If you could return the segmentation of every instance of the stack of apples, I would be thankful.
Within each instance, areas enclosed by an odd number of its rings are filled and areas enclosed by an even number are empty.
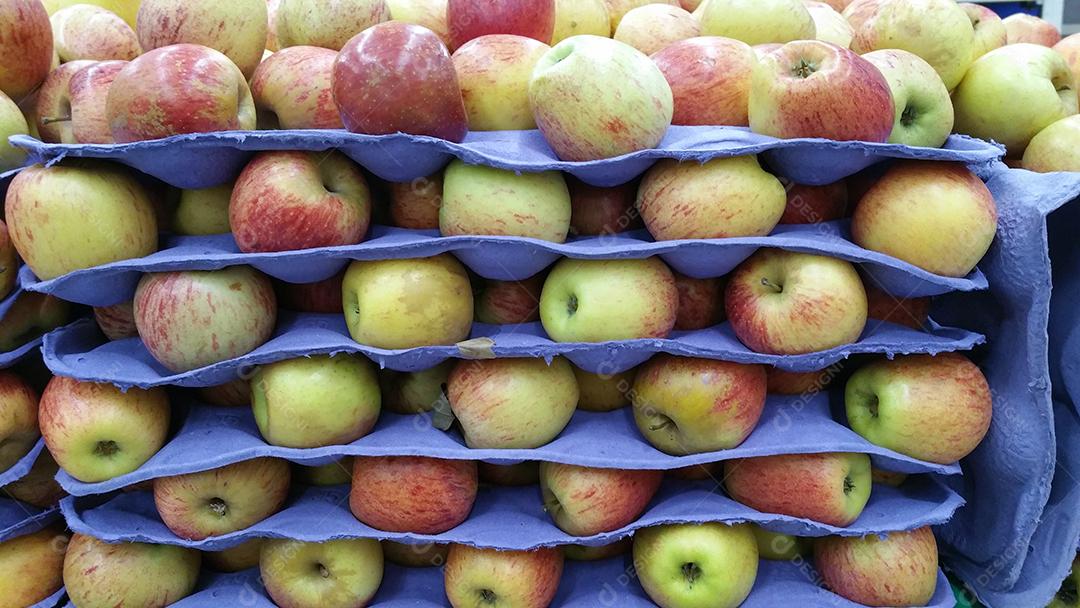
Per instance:
[[[659,146],[670,125],[746,127],[760,134],[940,147],[954,130],[999,140],[1018,158],[1039,129],[1076,111],[1075,78],[1055,51],[1030,43],[1030,26],[947,0],[715,0],[656,3],[639,0],[233,0],[143,0],[132,18],[95,5],[72,5],[49,14],[39,0],[0,0],[0,134],[32,132],[47,142],[115,144],[224,130],[341,128],[367,135],[411,134],[461,142],[470,130],[539,130],[560,160],[586,162]],[[853,242],[939,276],[967,277],[996,235],[997,213],[990,191],[969,169],[954,163],[904,161],[824,187],[784,183],[752,156],[697,162],[660,161],[635,184],[599,189],[556,172],[520,173],[454,161],[440,173],[409,184],[380,184],[342,154],[275,150],[257,153],[232,184],[176,192],[119,166],[87,159],[25,168],[12,180],[4,204],[10,248],[43,280],[157,251],[160,231],[193,236],[231,232],[242,253],[356,245],[380,216],[402,229],[437,230],[441,236],[511,236],[555,242],[644,228],[655,241],[767,236],[781,223],[821,223],[848,217]],[[388,351],[456,344],[470,337],[474,322],[510,325],[538,322],[554,343],[614,343],[728,329],[749,351],[779,356],[815,353],[859,341],[870,319],[925,329],[929,302],[880,291],[850,261],[763,247],[725,277],[682,277],[659,259],[561,260],[521,282],[474,278],[454,256],[352,262],[342,275],[307,285],[276,283],[248,265],[143,275],[132,300],[94,310],[107,338],[136,340],[166,370],[185,373],[251,353],[274,335],[279,308],[342,315],[355,342]],[[662,608],[740,605],[756,582],[759,558],[795,560],[810,552],[825,587],[865,605],[925,605],[937,586],[937,544],[928,527],[865,537],[790,538],[748,525],[657,525],[611,546],[505,551],[460,545],[414,546],[360,539],[313,543],[282,539],[253,541],[220,553],[134,543],[113,545],[76,533],[68,546],[61,577],[75,606],[162,606],[194,591],[201,564],[225,572],[257,567],[271,599],[283,606],[363,606],[380,588],[384,559],[410,566],[442,565],[450,605],[548,606],[558,588],[564,560],[612,557],[630,550],[643,591]],[[754,365],[662,354],[619,373],[591,373],[561,358],[458,361],[411,373],[380,371],[365,357],[340,354],[289,359],[260,366],[252,376],[200,391],[215,405],[251,407],[260,435],[270,445],[303,449],[349,444],[373,431],[383,409],[410,415],[448,407],[469,449],[532,449],[548,444],[565,429],[577,409],[610,412],[629,406],[640,433],[656,450],[673,455],[723,452],[753,434],[770,393],[805,395],[827,389],[832,373],[796,374]],[[381,456],[304,469],[279,458],[260,458],[152,480],[149,490],[161,520],[178,538],[196,541],[241,531],[287,508],[292,486],[350,483],[349,508],[358,520],[377,530],[434,536],[468,519],[481,483],[537,485],[537,499],[557,527],[576,538],[616,531],[633,524],[654,500],[665,473],[530,462],[510,467],[418,456]],[[977,366],[961,354],[871,360],[846,379],[845,422],[867,441],[923,461],[949,465],[977,449],[991,422],[991,391]],[[142,466],[170,440],[171,396],[165,389],[140,390],[56,377],[45,388],[34,416],[52,459],[75,479],[90,483],[114,479]],[[876,477],[866,453],[819,453],[746,457],[668,474],[717,478],[730,498],[757,511],[846,528],[862,514]],[[22,165],[23,153],[0,142],[0,169]],[[40,564],[26,547],[4,544],[0,552]],[[878,470],[879,482],[904,483],[903,476]]]

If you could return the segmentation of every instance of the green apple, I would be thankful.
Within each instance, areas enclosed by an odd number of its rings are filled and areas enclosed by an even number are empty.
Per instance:
[[[38,394],[31,385],[18,375],[10,371],[0,371],[0,472],[7,471],[30,451],[41,436],[39,428]]]
[[[816,29],[814,19],[801,0],[708,0],[700,10],[701,32],[702,36],[720,36],[739,40],[751,45],[770,43],[784,43],[797,40],[815,39]]]
[[[55,507],[67,494],[55,479],[60,469],[48,450],[44,450],[40,454],[26,475],[2,488],[3,493],[18,501],[44,509]]]
[[[530,102],[538,127],[557,156],[564,161],[587,161],[614,157],[656,147],[661,141],[672,121],[674,103],[671,88],[661,71],[646,55],[626,44],[599,36],[579,35],[565,39],[546,53],[537,63],[529,85]]]
[[[279,606],[334,608],[353,608],[367,605],[377,592],[383,577],[383,553],[378,541],[371,539],[342,539],[319,543],[282,539],[269,539],[264,542],[259,561],[261,579],[270,597]]]
[[[640,432],[654,447],[668,454],[681,455],[731,449],[741,444],[755,428],[765,405],[767,381],[765,367],[707,359],[658,354],[638,368],[631,393],[635,421]]]
[[[549,365],[543,358],[513,358],[460,361],[451,372],[447,384],[447,395],[455,417],[460,424],[467,446],[476,449],[536,448],[551,442],[568,425],[580,397],[571,364],[561,357],[555,357]]]
[[[980,4],[964,2],[959,4],[968,16],[972,24],[974,33],[973,61],[991,51],[1007,44],[1007,31],[1001,18],[993,9]]]
[[[615,531],[633,522],[642,514],[657,491],[663,478],[663,470],[631,470],[587,467],[551,462],[540,462],[540,486],[545,510],[559,528],[573,536],[586,536]]]
[[[344,485],[350,483],[352,476],[353,458],[346,456],[338,460],[323,465],[309,466],[293,464],[292,469],[292,478],[295,483],[316,486],[325,486]]]
[[[611,23],[604,0],[555,0],[555,24],[551,44],[556,44],[567,38],[577,35],[593,35],[607,37],[612,33]]]
[[[449,549],[449,545],[432,543],[416,544],[401,543],[390,541],[382,541],[383,552],[386,560],[397,565],[410,568],[435,567],[445,564]]]
[[[630,396],[636,371],[632,369],[623,372],[611,374],[603,373],[591,373],[574,366],[573,370],[579,389],[578,409],[586,411],[603,412],[616,410],[630,404]]]
[[[770,531],[753,524],[751,524],[760,557],[764,559],[783,561],[793,560],[799,556],[808,556],[812,549],[812,544],[809,539],[801,538],[786,534]]]
[[[29,127],[26,120],[17,104],[0,90],[0,173],[22,166],[26,159],[26,152],[8,143],[8,138],[13,135],[29,135]]]
[[[651,527],[637,531],[634,536],[633,559],[637,575],[648,596],[662,608],[736,608],[747,598],[756,580],[759,556],[754,535],[749,524],[728,525],[721,523],[681,524]]]
[[[904,473],[900,473],[877,468],[873,467],[871,472],[872,482],[875,484],[881,484],[895,487],[899,487],[908,479],[909,475]]]
[[[158,228],[149,196],[130,170],[116,164],[97,161],[80,161],[75,163],[46,167],[35,165],[20,172],[10,183],[5,204],[5,216],[11,238],[19,254],[39,279],[48,280],[76,270],[120,260],[143,257],[157,250]]]
[[[9,352],[68,322],[72,307],[69,303],[54,296],[42,293],[24,292],[17,299],[0,322],[0,352]]]
[[[884,537],[874,534],[863,537],[843,537],[833,536],[817,539],[814,544],[814,565],[827,589],[855,603],[870,606],[926,606],[936,591],[939,570],[937,542],[930,527],[923,527],[914,530],[893,532]]]
[[[1078,112],[1078,99],[1074,77],[1065,58],[1047,47],[1026,43],[1008,45],[990,52],[975,61],[953,94],[957,132],[1005,144],[1008,157],[1020,158],[1033,137],[1050,124]]]
[[[113,385],[87,382],[56,376],[48,384],[42,394],[39,413],[41,432],[47,447],[59,465],[74,478],[89,483],[104,481],[136,470],[164,445],[170,425],[170,406],[167,394],[160,387],[148,390],[133,387],[123,393]]]
[[[1080,115],[1073,115],[1057,121],[1048,126],[1037,134],[1030,142],[1024,153],[1021,166],[1027,170],[1044,173],[1057,171],[1080,172],[1080,157],[1077,153],[1080,148]]]
[[[842,14],[826,2],[820,2],[812,0],[804,0],[805,5],[814,21],[817,40],[828,42],[844,48],[849,48],[855,31]]]
[[[909,51],[924,59],[938,72],[946,87],[951,90],[957,86],[974,59],[975,37],[971,20],[955,0],[856,0],[845,9],[843,14],[855,29],[851,49],[861,54],[875,50],[891,48]]]
[[[886,78],[893,97],[895,108],[895,122],[888,142],[925,147],[941,147],[952,131],[954,120],[954,112],[949,92],[933,67],[915,54],[900,49],[888,49],[867,53],[861,56],[877,67]]]
[[[533,69],[540,58],[550,47],[542,42],[523,36],[504,34],[491,34],[472,39],[453,52],[452,58],[468,116],[470,130],[479,131],[522,130],[536,129],[536,125],[528,102],[528,84]]]
[[[415,372],[399,372],[387,369],[379,370],[379,382],[384,407],[390,411],[400,414],[415,414],[431,411],[444,397],[444,389],[449,375],[455,364],[455,360],[447,360],[432,368]]]
[[[68,539],[60,527],[49,527],[44,529],[0,542],[0,571],[5,572],[0,582],[0,596],[5,606],[35,606],[60,589],[63,584],[64,549]]]
[[[351,262],[343,280],[343,308],[350,335],[359,343],[385,349],[404,349],[427,345],[452,344],[467,339],[473,322],[473,297],[471,285],[464,267],[451,254],[441,254],[430,258]]]
[[[69,599],[78,608],[114,608],[118,606],[139,606],[149,608],[160,608],[184,598],[194,590],[200,570],[201,557],[198,551],[178,546],[137,543],[110,544],[81,534],[74,534],[68,546],[63,566],[63,580]]]
[[[196,236],[226,233],[230,232],[229,207],[233,184],[228,184],[202,189],[188,189],[180,191],[178,203],[172,212],[171,226],[174,234]]]
[[[545,608],[550,605],[557,591],[562,574],[564,558],[561,549],[549,547],[528,551],[503,551],[492,549],[482,549],[456,543],[450,547],[444,572],[444,587],[451,606],[458,608],[470,608],[484,606],[505,606],[517,608]]]
[[[268,23],[268,14],[265,0],[231,0],[225,3],[214,0],[141,0],[138,12],[136,32],[143,51],[149,51],[166,46],[184,43],[200,45],[219,51],[227,57],[243,72],[245,79],[250,78],[262,58],[266,43]]]
[[[219,551],[203,552],[203,561],[205,566],[219,572],[237,572],[249,569],[258,565],[263,541],[261,538],[254,538],[233,547]]]
[[[943,162],[900,161],[893,164],[861,198],[853,216],[851,228],[853,241],[862,247],[898,258],[935,274],[953,277],[963,277],[970,273],[986,253],[996,234],[998,214],[993,196],[984,183],[963,164]]]
[[[1068,575],[1062,582],[1060,587],[1053,599],[1047,608],[1076,608],[1080,603],[1080,573],[1080,555],[1073,562]]]
[[[571,211],[571,199],[565,180],[560,172],[521,173],[477,165],[469,165],[460,160],[453,160],[444,173],[443,199],[439,212],[439,226],[442,236],[487,235],[528,237],[559,243],[564,242],[570,227]]]
[[[641,338],[662,338],[667,336],[674,326],[677,315],[678,293],[671,271],[660,258],[645,259],[591,260],[562,259],[554,265],[545,282],[540,301],[540,313],[543,326],[548,335],[557,342],[600,342]]]
[[[294,448],[310,448],[348,444],[369,433],[378,420],[380,409],[380,394],[375,370],[371,361],[359,355],[340,354],[335,356],[316,355],[285,360],[261,366],[251,380],[251,401],[256,423],[264,439],[272,445]]]
[[[985,437],[990,425],[993,407],[990,388],[986,378],[978,367],[963,355],[955,353],[946,353],[935,356],[925,355],[901,356],[891,360],[881,359],[862,367],[851,376],[845,388],[845,405],[848,422],[852,429],[872,443],[921,460],[944,464],[956,462],[971,453]]]
[[[625,43],[650,56],[677,41],[698,37],[701,32],[701,25],[689,12],[678,6],[654,3],[632,9],[624,16],[613,36],[615,40]]]

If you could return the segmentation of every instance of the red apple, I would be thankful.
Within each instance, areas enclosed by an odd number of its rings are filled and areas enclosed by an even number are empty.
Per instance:
[[[115,305],[103,307],[94,307],[93,311],[95,319],[103,334],[110,340],[118,340],[138,336],[138,332],[135,323],[133,301],[126,301]]]
[[[79,143],[114,143],[108,120],[106,105],[109,89],[119,73],[129,63],[125,61],[103,61],[84,67],[72,75],[69,82],[71,127],[74,139]]]
[[[779,224],[812,224],[837,220],[846,217],[848,209],[848,190],[845,181],[839,181],[823,186],[812,186],[786,183],[787,193],[787,204]]]
[[[468,129],[466,112],[453,63],[446,47],[434,32],[420,26],[391,21],[373,26],[352,38],[342,49],[334,66],[332,81],[333,94],[345,127],[352,132],[377,135],[401,132],[417,135],[427,135],[460,143]]]
[[[817,539],[814,544],[814,565],[828,589],[853,602],[869,606],[923,606],[929,603],[935,592],[938,580],[938,552],[936,540],[930,527],[923,527],[911,531],[893,532],[884,537],[874,534],[863,537],[828,537]]]
[[[199,397],[209,404],[222,407],[250,407],[250,385],[248,379],[238,378],[227,383],[215,386],[205,387],[198,389]]]
[[[475,300],[476,321],[483,323],[506,325],[529,323],[539,321],[539,303],[545,275],[541,273],[521,281],[507,281],[481,280]]]
[[[273,129],[341,129],[343,125],[331,88],[333,66],[338,54],[330,49],[310,46],[295,46],[286,48],[274,53],[259,65],[251,79],[251,91],[258,114],[260,128]]]
[[[895,117],[893,99],[887,80],[873,64],[851,51],[825,42],[801,40],[789,43],[761,58],[760,66],[754,73],[749,100],[749,124],[754,132],[781,138],[824,138],[836,140],[887,141],[892,131]]]
[[[1003,19],[1007,35],[1007,44],[1028,43],[1037,44],[1048,47],[1052,47],[1058,43],[1062,37],[1058,28],[1048,21],[1027,13],[1015,13]]]
[[[53,36],[48,13],[39,0],[0,0],[0,86],[0,90],[17,103],[21,102],[36,89],[50,71],[53,57]]]
[[[707,328],[722,322],[725,318],[723,294],[724,290],[724,282],[722,278],[702,279],[694,279],[676,272],[674,273],[676,287],[679,294],[678,311],[675,326],[675,330],[695,330]]]
[[[389,188],[390,200],[389,212],[394,226],[407,229],[426,230],[439,230],[439,212],[442,200],[443,184],[443,173],[439,172],[430,176],[403,183],[391,183]]]
[[[658,489],[663,477],[663,472],[655,470],[628,470],[586,467],[548,462],[540,464],[540,484],[545,510],[559,528],[573,536],[587,536],[617,530],[635,521],[642,513]]]
[[[598,187],[587,184],[566,173],[566,182],[571,198],[571,233],[578,236],[586,236],[607,235],[643,228],[640,215],[635,207],[637,183],[633,182],[615,187]]]
[[[376,529],[393,532],[406,532],[416,534],[438,534],[456,527],[468,517],[476,497],[478,482],[476,462],[466,460],[447,460],[423,457],[357,457],[354,464],[352,486],[349,498],[350,509],[358,520]]]
[[[741,41],[720,37],[697,37],[673,43],[651,56],[671,86],[674,98],[673,125],[716,125],[749,126],[748,111],[751,80],[757,60],[752,48]]]
[[[293,284],[280,281],[275,281],[275,289],[278,301],[281,308],[298,312],[331,314],[343,312],[342,286],[344,275],[343,271],[332,277],[315,283]]]
[[[526,461],[514,464],[502,465],[479,461],[478,466],[479,480],[486,484],[502,486],[534,486],[540,482],[540,467],[537,461]]]
[[[872,470],[872,481],[876,484],[882,484],[894,487],[900,487],[907,479],[909,474],[888,471],[874,467]]]
[[[386,561],[408,568],[439,567],[445,564],[449,549],[448,545],[435,543],[415,544],[400,543],[391,541],[382,541],[381,544]]]
[[[465,545],[455,544],[450,547],[444,572],[444,586],[451,606],[460,608],[476,606],[513,606],[517,608],[545,608],[550,605],[558,589],[563,569],[563,554],[559,547],[542,548],[530,551],[506,551],[476,548]]]
[[[154,49],[133,60],[119,72],[109,90],[106,109],[112,136],[119,143],[161,138],[179,134],[256,128],[256,113],[250,91],[242,73],[226,56],[210,48],[191,44],[179,44]]]
[[[555,23],[555,0],[449,0],[447,7],[450,47],[455,50],[474,38],[490,34],[512,34],[531,38],[550,45]]]
[[[39,430],[38,393],[21,377],[10,371],[0,371],[0,472],[6,471],[30,452],[41,435]]]
[[[73,61],[62,65],[50,72],[37,92],[37,100],[35,106],[35,121],[40,140],[51,143],[77,143],[72,128],[70,82],[74,74],[82,69],[93,65],[94,61]]]
[[[835,364],[825,369],[809,372],[792,372],[776,368],[769,368],[767,374],[767,385],[769,394],[794,395],[808,395],[820,392],[829,386],[843,368],[840,364]]]
[[[920,330],[924,328],[928,319],[931,302],[931,298],[903,298],[894,296],[875,286],[867,284],[868,318],[881,321],[886,321]]]
[[[340,152],[267,151],[256,155],[237,178],[231,196],[229,208],[230,225],[239,250],[249,253],[294,250],[357,244],[364,238],[370,222],[371,210],[370,193],[360,168]]]
[[[667,471],[667,475],[673,478],[693,481],[697,481],[709,479],[717,480],[722,478],[722,462],[690,465]]]

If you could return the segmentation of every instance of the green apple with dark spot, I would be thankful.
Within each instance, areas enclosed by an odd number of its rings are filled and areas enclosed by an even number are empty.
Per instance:
[[[322,608],[351,608],[368,605],[381,584],[383,573],[383,552],[379,542],[373,539],[342,539],[319,543],[282,539],[268,539],[263,544],[259,562],[261,578],[271,599],[279,606],[318,606]]]

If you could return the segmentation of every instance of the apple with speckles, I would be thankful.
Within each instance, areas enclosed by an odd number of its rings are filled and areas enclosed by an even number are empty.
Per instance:
[[[648,55],[655,53],[678,41],[694,38],[700,35],[701,25],[689,12],[677,6],[654,3],[632,9],[623,17],[613,35],[614,39],[627,44]]]
[[[77,4],[59,10],[50,17],[55,48],[62,63],[83,59],[100,61],[109,60],[118,60],[127,61],[135,58],[142,52],[136,33],[121,17],[106,9],[95,5],[85,4]]]
[[[551,605],[559,586],[562,574],[564,558],[561,549],[557,547],[541,548],[529,551],[504,551],[492,549],[482,549],[460,544],[455,544],[450,547],[444,572],[444,585],[450,604],[455,608],[464,608],[476,606],[478,601],[488,605],[499,606],[505,605],[517,608],[545,608]]]
[[[82,69],[94,65],[94,61],[82,60],[63,64],[51,71],[37,91],[37,99],[34,105],[34,121],[40,140],[51,143],[77,143],[72,127],[72,104],[70,82],[73,76]]]
[[[723,297],[724,289],[724,280],[720,278],[697,279],[675,272],[674,276],[679,296],[678,312],[674,329],[681,331],[690,331],[704,329],[721,323],[725,317]]]
[[[571,36],[587,34],[608,37],[613,32],[605,0],[555,0],[555,17],[554,28],[550,44],[554,45]]]
[[[393,20],[422,26],[433,31],[445,44],[449,45],[449,30],[447,20],[447,8],[448,0],[385,0]]]
[[[348,538],[319,542],[306,542],[288,539],[269,539],[264,543],[259,560],[260,576],[268,594],[277,606],[290,607],[350,608],[368,605],[380,587],[383,575],[383,551],[378,540],[367,538]]]
[[[542,273],[521,281],[500,281],[479,279],[475,299],[476,321],[483,323],[505,325],[512,325],[536,322],[540,320],[539,305],[544,279]]]
[[[931,298],[927,297],[915,298],[907,298],[895,296],[864,280],[866,287],[868,306],[868,318],[873,320],[889,322],[919,330],[924,329],[928,320],[931,302]]]
[[[523,173],[464,163],[460,160],[455,160],[445,169],[442,202],[439,211],[439,229],[443,236],[481,235],[526,237],[559,243],[564,242],[569,230],[572,210],[570,194],[560,171]]]
[[[274,53],[259,65],[251,79],[251,91],[258,116],[259,129],[341,129],[343,125],[331,88],[333,69],[338,54],[330,49],[311,46],[293,46]]]
[[[973,60],[995,49],[1007,44],[1007,32],[1001,17],[992,9],[984,5],[964,2],[959,5],[968,16],[972,24],[974,33]]]
[[[840,181],[831,184],[816,186],[786,183],[787,201],[784,212],[780,219],[779,224],[813,224],[837,220],[846,217],[848,210],[848,190],[846,182]]]
[[[587,184],[567,173],[565,177],[571,200],[570,233],[575,236],[593,236],[610,235],[642,228],[641,218],[634,205],[638,184],[634,182],[614,187],[598,187]]]
[[[664,474],[658,470],[631,470],[587,467],[543,461],[540,465],[540,485],[545,511],[560,529],[573,536],[590,536],[620,529],[630,524],[639,517],[658,490]]]
[[[33,447],[41,435],[39,429],[38,394],[27,382],[12,371],[0,371],[0,436],[0,471],[6,471],[27,454]]]
[[[251,76],[262,58],[267,39],[268,15],[265,0],[231,0],[225,3],[214,0],[140,0],[136,29],[140,45],[146,51],[183,43],[200,45],[214,49],[222,53],[244,73],[245,80]]]
[[[350,510],[359,521],[378,530],[419,534],[438,534],[454,528],[465,521],[473,507],[478,487],[477,467],[474,460],[450,460],[413,456],[389,457],[357,457],[354,462],[352,483],[349,499]]]
[[[441,171],[430,176],[418,178],[409,182],[389,183],[390,207],[389,212],[392,224],[400,228],[420,230],[439,230],[439,211],[441,206],[443,193],[443,172]]]
[[[327,279],[312,283],[297,284],[287,283],[283,281],[275,281],[275,289],[280,307],[291,311],[324,314],[343,313],[342,302],[343,271]]]
[[[375,25],[389,20],[391,15],[388,3],[383,0],[338,0],[331,2],[323,0],[281,0],[276,14],[276,32],[278,45],[282,48],[304,45],[321,47],[338,51],[355,35]]]
[[[815,22],[802,0],[710,0],[699,7],[702,36],[719,36],[740,40],[751,45],[766,43],[785,43],[798,40],[809,40],[814,38],[816,30]]]
[[[74,605],[89,608],[103,608],[127,605],[160,608],[184,598],[194,591],[200,571],[201,555],[197,550],[177,546],[140,543],[124,543],[110,544],[86,535],[74,534],[68,544],[63,567],[63,580],[69,598]]]
[[[107,101],[109,89],[121,70],[127,65],[128,61],[102,61],[82,68],[72,75],[69,82],[71,129],[74,139],[80,143],[115,143],[109,124],[107,112]]]
[[[536,129],[536,124],[528,101],[528,84],[533,69],[540,58],[551,47],[529,37],[504,34],[491,34],[470,40],[455,51],[452,57],[467,112],[469,128],[475,131],[522,130]]]
[[[0,64],[0,91],[17,103],[21,103],[45,78],[51,69],[54,45],[49,16],[39,0],[0,0],[0,56],[3,60]]]
[[[492,34],[510,34],[531,38],[546,44],[551,42],[555,20],[555,0],[448,0],[447,10],[450,49],[458,49],[473,39]]]
[[[938,580],[938,551],[935,537],[930,526],[908,531],[892,532],[884,536],[873,534],[861,537],[847,537],[831,536],[817,539],[814,544],[814,567],[819,572],[826,587],[833,592],[855,603],[870,606],[923,606],[928,604],[934,595]]]
[[[1056,26],[1044,19],[1027,13],[1019,12],[1008,16],[1003,19],[1003,25],[1007,31],[1007,44],[1029,43],[1052,47],[1061,41],[1061,33]]]
[[[13,535],[0,543],[0,567],[5,574],[3,584],[4,602],[10,606],[37,606],[59,590],[63,584],[63,565],[68,538],[62,527],[53,525],[34,532]]]
[[[749,126],[748,111],[752,74],[758,63],[756,55],[750,46],[741,41],[715,36],[693,38],[676,42],[651,55],[651,59],[663,73],[673,92],[674,108],[672,125],[714,125]]]

